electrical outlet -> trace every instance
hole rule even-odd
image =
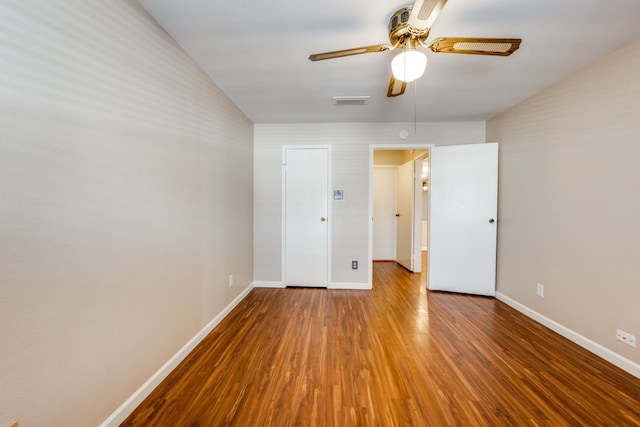
[[[630,346],[635,347],[636,347],[636,337],[633,335],[624,331],[617,329],[616,332],[616,339]]]
[[[353,270],[357,270],[358,268],[358,261],[354,260],[352,262],[352,268]]]
[[[234,285],[234,279],[233,275],[229,275],[228,282],[228,286],[231,287]]]
[[[541,298],[544,298],[544,285],[538,283],[536,293],[537,291],[537,296]]]

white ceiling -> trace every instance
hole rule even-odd
[[[508,58],[426,52],[429,60],[425,74],[416,84],[410,83],[404,96],[386,98],[391,60],[396,52],[375,53],[315,62],[308,61],[309,54],[388,42],[387,26],[389,18],[397,9],[411,4],[404,1],[382,0],[140,0],[141,4],[195,60],[254,123],[337,122],[413,122],[415,111],[418,121],[450,121],[485,120],[529,97],[624,44],[640,36],[640,0],[449,0],[433,26],[428,41],[438,37],[514,37],[523,39],[520,49]],[[371,95],[370,104],[365,106],[333,106],[332,96]]]

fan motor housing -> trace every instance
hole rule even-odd
[[[416,41],[425,42],[428,35],[428,30],[422,31],[416,31],[407,25],[413,7],[406,7],[398,10],[392,15],[389,21],[389,38],[392,45],[403,48],[407,40],[413,40],[415,45]]]

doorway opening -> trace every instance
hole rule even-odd
[[[429,151],[433,144],[414,144],[410,145],[370,145],[370,182],[369,212],[371,220],[369,231],[369,284],[372,285],[373,262],[391,261],[416,274],[422,273],[420,287],[426,287],[428,278],[426,272],[426,253],[428,249]]]

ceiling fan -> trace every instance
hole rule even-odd
[[[510,38],[439,38],[426,45],[425,43],[431,27],[448,0],[416,0],[413,6],[400,9],[393,14],[389,22],[389,34],[390,44],[381,44],[309,55],[309,60],[315,61],[369,53],[381,52],[396,49],[403,49],[402,53],[394,58],[392,62],[392,74],[387,93],[388,98],[402,95],[405,91],[407,82],[413,81],[421,76],[426,66],[426,56],[415,48],[422,46],[426,47],[433,52],[483,55],[506,56],[510,55],[519,48],[522,39]]]

